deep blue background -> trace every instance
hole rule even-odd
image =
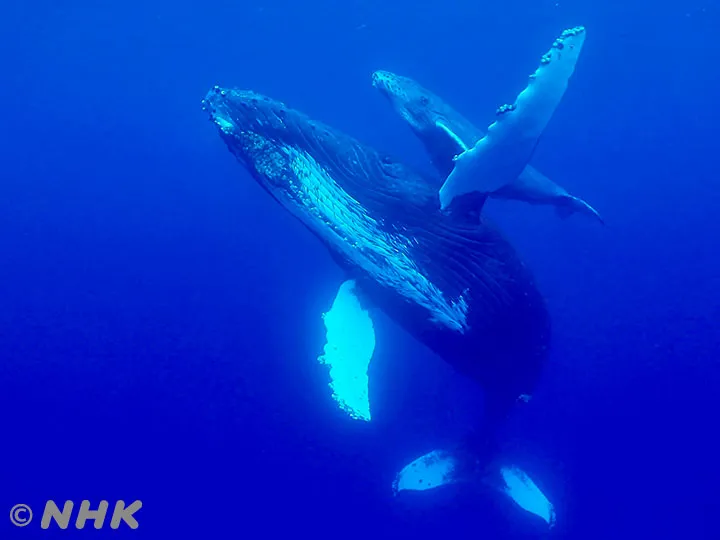
[[[610,538],[711,539],[720,537],[718,413],[720,409],[720,291],[718,141],[720,78],[720,6],[714,1],[427,0],[191,1],[6,1],[0,4],[0,303],[0,538],[58,537],[36,527],[13,529],[5,516],[20,501],[41,510],[46,499],[143,500],[138,531],[69,531],[64,536],[148,538],[275,538],[309,532],[314,538],[375,537],[536,538],[544,534],[536,522],[493,501],[466,494],[394,500],[389,487],[396,470],[421,453],[452,443],[464,431],[476,390],[386,319],[377,321],[378,349],[370,373],[375,420],[368,425],[353,423],[333,407],[326,388],[327,370],[316,362],[325,337],[320,314],[328,308],[343,276],[317,241],[264,193],[235,162],[200,109],[200,100],[212,85],[251,87],[423,168],[429,166],[419,144],[369,83],[372,70],[387,69],[415,77],[482,126],[490,124],[495,106],[514,98],[555,36],[567,26],[586,25],[588,38],[569,91],[546,132],[533,164],[600,210],[608,224],[604,228],[581,217],[560,220],[551,209],[495,202],[488,207],[532,267],[553,313],[554,353],[536,397],[513,424],[512,453],[556,504],[560,520],[550,538]]]

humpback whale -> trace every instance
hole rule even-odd
[[[411,78],[388,71],[379,70],[372,73],[372,83],[390,102],[393,108],[406,122],[425,147],[436,170],[444,178],[454,169],[454,157],[475,145],[483,138],[484,133],[444,100]],[[489,198],[524,201],[533,204],[553,205],[560,216],[565,217],[575,213],[584,214],[603,223],[603,219],[597,211],[584,200],[571,194],[533,167],[528,164],[514,180],[488,193]]]
[[[460,175],[451,197],[445,199],[431,179],[401,161],[272,98],[251,90],[213,87],[202,102],[229,151],[266,192],[321,241],[347,276],[324,318],[328,342],[318,361],[329,366],[333,397],[350,416],[366,421],[372,418],[367,389],[367,369],[376,345],[371,311],[378,308],[455,369],[479,384],[485,403],[482,428],[455,448],[420,458],[401,471],[393,486],[396,493],[408,489],[427,489],[480,476],[531,513],[553,522],[553,508],[521,470],[497,461],[496,434],[515,404],[532,396],[549,353],[551,325],[547,307],[531,273],[504,235],[484,216],[452,211],[455,202],[485,188]],[[490,163],[502,174],[519,165],[503,164],[524,154],[513,148],[514,131],[510,125],[499,144],[486,145],[467,159]],[[555,99],[564,81],[545,81],[538,75],[540,89],[550,94],[532,97],[528,106],[518,107],[516,125],[537,124],[538,108],[547,116],[547,102]],[[518,137],[517,145],[524,148],[542,129]],[[547,71],[545,77],[567,77],[567,70]]]
[[[531,394],[546,358],[549,341],[549,319],[543,297],[536,288],[533,277],[508,241],[486,220],[478,224],[451,218],[440,211],[438,194],[426,177],[393,157],[380,152],[272,98],[250,91],[216,87],[207,94],[204,104],[228,149],[273,198],[321,240],[349,277],[335,302],[355,315],[365,306],[376,306],[458,370],[481,384],[493,409],[508,409],[520,395]],[[358,307],[348,307],[353,296]]]

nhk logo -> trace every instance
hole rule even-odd
[[[75,513],[74,525],[75,529],[83,529],[89,521],[95,529],[102,529],[106,524],[106,519],[108,515],[109,503],[105,500],[100,501],[96,509],[92,509],[90,501],[84,499],[80,504],[78,510],[74,512],[76,504],[72,501],[66,501],[61,509],[52,499],[46,502],[40,522],[40,527],[45,530],[55,526],[61,529],[68,529]],[[142,508],[142,502],[137,500],[127,506],[124,501],[120,500],[115,503],[109,522],[109,528],[114,529],[120,528],[122,524],[132,529],[137,529],[139,525],[134,514]],[[10,510],[10,520],[16,527],[26,527],[33,521],[33,513],[30,507],[24,504],[17,504]]]

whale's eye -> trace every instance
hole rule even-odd
[[[420,103],[423,105],[428,105],[429,101],[429,99],[425,96],[421,96],[420,99]]]

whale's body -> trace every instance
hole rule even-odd
[[[214,89],[207,96],[204,104],[229,150],[273,197],[320,239],[372,307],[377,307],[459,371],[477,381],[484,390],[490,408],[503,415],[521,395],[532,394],[548,352],[550,329],[548,313],[531,275],[510,244],[486,220],[471,223],[441,213],[436,188],[419,173],[390,156],[381,153],[344,134],[270,98],[248,91]]]
[[[498,108],[497,119],[484,135],[440,101],[437,108],[419,100],[418,114],[432,113],[436,117],[419,122],[419,132],[445,181],[423,175],[403,163],[268,97],[249,91],[213,88],[203,102],[227,147],[260,185],[323,243],[346,274],[330,310],[324,314],[327,342],[319,361],[329,366],[334,400],[355,419],[371,420],[368,392],[368,367],[376,346],[371,310],[379,309],[454,368],[478,383],[485,398],[484,423],[453,448],[428,452],[401,469],[393,484],[394,491],[422,491],[460,482],[488,486],[512,499],[517,505],[552,526],[555,521],[554,507],[525,472],[504,459],[498,445],[498,431],[513,405],[532,396],[550,348],[550,319],[532,276],[509,243],[480,212],[485,198],[509,190],[523,200],[563,198],[568,194],[528,166],[539,138],[564,94],[586,35],[583,26],[564,31],[545,55],[514,103]],[[400,96],[401,110],[409,110],[407,96]]]

